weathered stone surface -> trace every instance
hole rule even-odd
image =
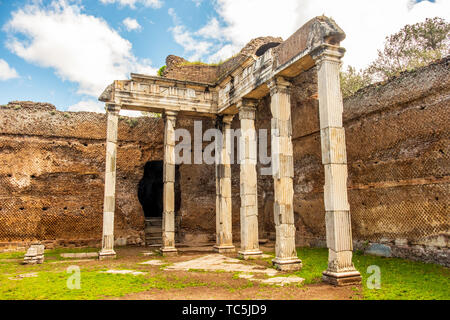
[[[39,243],[34,243],[36,244],[32,244],[25,254],[23,263],[26,264],[42,264],[44,261],[44,252],[45,246]]]
[[[365,252],[366,254],[384,257],[392,257],[392,251],[390,247],[386,245],[373,243],[375,244],[370,244],[366,251]]]

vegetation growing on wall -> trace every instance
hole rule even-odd
[[[421,67],[425,66],[450,54],[450,24],[441,18],[436,17],[434,18],[428,18],[423,22],[405,26],[398,32],[386,38],[384,50],[379,50],[377,59],[371,63],[367,69],[358,71],[350,65],[347,70],[341,73],[341,85],[344,98],[350,96],[360,89],[372,83],[379,81],[385,81],[405,71],[411,71]]]

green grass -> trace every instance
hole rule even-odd
[[[153,289],[169,290],[203,286],[216,287],[213,282],[204,283],[197,280],[193,281],[190,277],[178,277],[173,274],[159,270],[155,271],[137,264],[139,262],[118,259],[112,266],[100,262],[92,264],[80,264],[81,276],[81,290],[71,290],[66,287],[67,280],[71,275],[66,272],[67,264],[51,263],[60,260],[67,260],[60,257],[60,253],[75,252],[96,252],[98,248],[65,248],[45,251],[46,261],[40,265],[22,265],[16,261],[12,261],[7,259],[22,259],[25,252],[18,252],[0,253],[0,299],[100,299],[110,297],[119,297],[132,293],[143,292]],[[441,266],[410,261],[394,258],[382,258],[355,253],[353,260],[356,268],[360,271],[363,278],[362,289],[354,288],[356,299],[387,299],[391,300],[410,299],[442,300],[450,298],[450,269]],[[327,267],[327,259],[328,253],[326,249],[304,248],[298,250],[298,256],[302,259],[303,267],[301,271],[283,274],[284,276],[295,275],[305,278],[305,285],[321,282],[322,273]],[[367,273],[367,267],[377,265],[381,271],[381,289],[371,289],[367,288],[367,279],[372,275]],[[146,274],[137,276],[99,273],[109,269],[128,269],[147,272]],[[37,273],[38,277],[15,280],[8,279],[27,273]],[[231,291],[241,290],[254,285],[250,280],[244,285],[235,288],[231,283],[227,286]],[[240,272],[234,272],[230,278],[230,282],[239,279]],[[201,269],[192,269],[188,271],[203,273]],[[270,262],[271,258],[265,259]]]
[[[450,299],[450,269],[437,265],[411,261],[395,258],[384,258],[365,255],[356,252],[353,259],[356,268],[361,274],[363,279],[362,283],[363,287],[362,293],[364,299],[374,300],[437,300]],[[293,273],[305,279],[305,284],[308,284],[320,282],[322,273],[327,267],[327,259],[328,253],[326,249],[306,248],[298,249],[298,255],[303,263],[303,267],[301,271]],[[373,265],[379,266],[381,273],[381,289],[369,289],[367,286],[367,280],[372,274],[367,274],[367,268]]]

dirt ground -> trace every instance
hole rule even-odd
[[[281,286],[265,285],[258,282],[239,278],[232,272],[212,272],[201,270],[165,270],[161,265],[144,265],[138,264],[144,261],[159,260],[171,265],[180,262],[196,259],[214,253],[208,248],[189,248],[181,249],[179,255],[172,257],[150,256],[143,256],[142,252],[150,252],[152,249],[138,248],[118,249],[118,260],[102,261],[102,265],[111,269],[120,267],[120,269],[127,268],[131,270],[146,271],[152,274],[162,274],[170,278],[179,279],[187,279],[201,283],[207,284],[202,286],[189,286],[177,289],[153,289],[142,292],[130,294],[120,298],[114,298],[114,300],[349,300],[357,298],[361,288],[357,286],[336,287],[323,283]],[[266,260],[241,261],[242,264],[254,265],[260,267],[270,267],[270,263]],[[255,278],[266,278],[265,274],[255,274]],[[280,272],[276,276],[286,276],[287,274]],[[232,253],[229,257],[236,257]]]

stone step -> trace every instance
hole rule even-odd
[[[150,220],[152,221],[147,220],[145,225],[147,226],[145,227],[151,227],[153,226],[158,227],[162,227],[162,219],[158,219],[160,220]]]
[[[145,230],[146,235],[148,233],[158,233],[156,232],[162,233],[162,227],[154,226],[149,226],[151,227],[146,227]]]
[[[161,236],[157,237],[159,236],[154,237],[156,236],[146,236],[146,241],[162,241],[162,237]]]

